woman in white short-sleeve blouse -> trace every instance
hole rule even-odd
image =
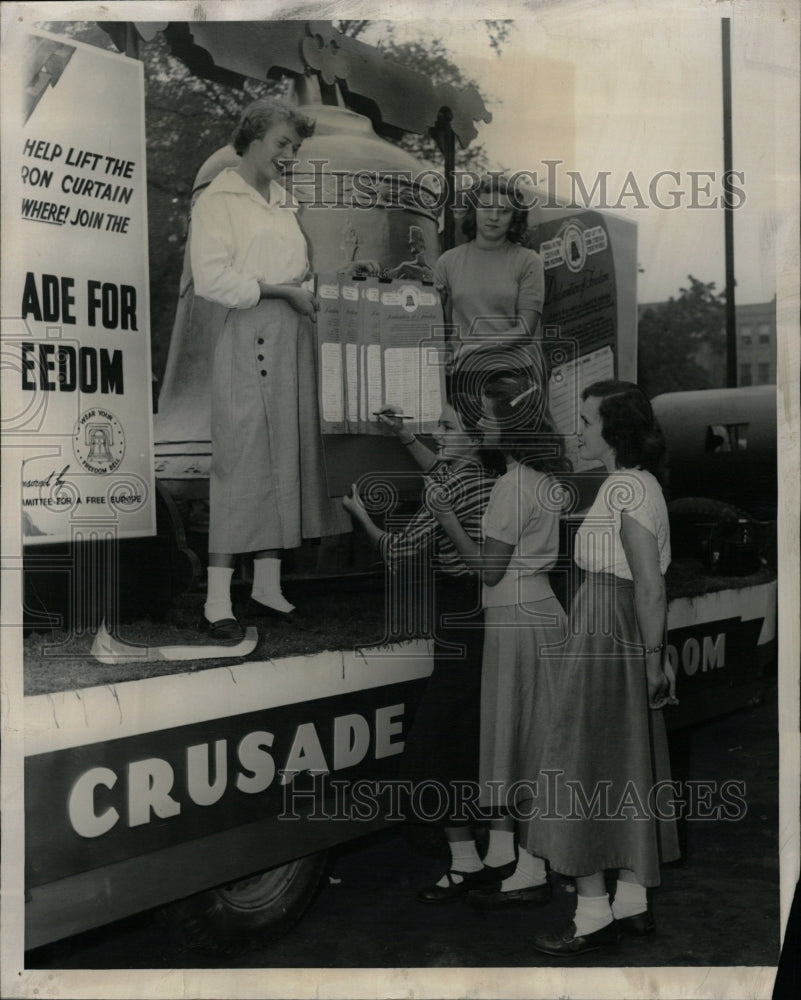
[[[659,864],[679,857],[674,815],[659,809],[657,790],[670,784],[670,770],[662,707],[675,702],[673,673],[665,658],[667,607],[663,575],[670,561],[669,526],[664,498],[656,476],[665,447],[648,398],[635,384],[610,380],[593,384],[584,391],[579,438],[580,455],[601,463],[608,473],[576,537],[574,556],[586,575],[571,605],[569,636],[561,649],[548,657],[549,723],[544,741],[538,749],[540,800],[547,785],[549,800],[546,811],[531,819],[521,836],[521,843],[530,853],[548,858],[552,870],[576,878],[577,905],[573,920],[555,933],[534,935],[534,946],[539,950],[555,956],[572,956],[616,943],[621,933],[644,935],[655,928],[645,889],[660,884]],[[603,873],[613,868],[619,874],[611,906]]]
[[[467,536],[455,512],[440,504],[435,515],[463,557],[482,571],[485,630],[481,686],[480,805],[489,810],[489,843],[484,860],[487,884],[469,889],[466,901],[483,909],[542,904],[550,899],[551,891],[542,857],[533,856],[522,843],[515,853],[515,821],[526,814],[539,764],[537,750],[548,726],[547,697],[541,667],[549,649],[560,648],[565,636],[566,616],[552,588],[549,576],[558,559],[560,516],[564,494],[553,474],[562,470],[561,443],[550,422],[543,383],[532,382],[525,374],[497,372],[485,383],[482,398],[484,444],[502,452],[507,469],[495,484],[482,523],[481,543]]]
[[[671,556],[667,507],[658,481],[652,473],[644,469],[632,468],[613,472],[604,482],[575,537],[574,559],[577,565],[585,571],[608,573],[623,579],[632,580],[632,574],[621,539],[621,515],[625,513],[652,534],[656,539],[660,570],[663,575],[670,564]]]

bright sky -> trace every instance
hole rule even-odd
[[[565,161],[557,168],[558,194],[571,196],[567,169],[578,170],[588,192],[601,172],[608,171],[606,202],[639,224],[640,302],[655,301],[677,294],[689,274],[724,288],[724,222],[720,208],[697,207],[720,199],[723,164],[722,113],[721,16],[732,18],[732,45],[734,170],[743,172],[744,203],[735,214],[736,302],[741,303],[769,300],[776,291],[775,235],[782,211],[777,194],[777,146],[786,163],[790,140],[779,132],[775,109],[783,89],[798,88],[798,16],[784,20],[781,4],[757,0],[736,4],[665,0],[648,4],[616,0],[529,4],[524,10],[482,8],[487,16],[515,16],[516,26],[499,58],[490,50],[485,33],[473,22],[453,21],[443,33],[441,20],[407,25],[410,37],[424,30],[442,33],[456,63],[480,83],[493,113],[493,122],[479,125],[480,137],[498,167],[536,171],[545,180],[545,159]],[[677,171],[680,178],[665,176],[650,191],[651,180],[661,171]],[[675,202],[674,190],[682,192],[681,208],[659,208]],[[646,207],[636,207],[638,190]],[[689,171],[705,172],[696,181]]]

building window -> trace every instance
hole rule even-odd
[[[768,323],[760,323],[758,329],[759,335],[770,335],[771,329],[771,325]]]
[[[751,345],[752,341],[751,335],[744,334],[741,338],[743,345]]]
[[[770,333],[759,333],[759,344],[770,344]]]
[[[752,385],[752,381],[751,364],[740,364],[740,373],[739,384],[742,386],[748,386]]]
[[[758,362],[757,384],[770,384],[770,363],[766,362]]]
[[[739,328],[740,334],[744,337],[750,337],[753,332],[753,327],[749,324],[742,324]]]

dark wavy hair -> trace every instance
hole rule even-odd
[[[547,402],[547,384],[531,378],[529,373],[498,373],[483,385],[483,396],[491,402],[494,417],[501,425],[499,448],[506,455],[543,473],[562,474],[570,471],[571,467],[564,454],[564,437],[557,432],[549,412]]]
[[[599,412],[602,422],[602,437],[615,451],[618,467],[623,468],[643,467],[660,479],[664,478],[666,451],[665,441],[649,400],[641,388],[634,383],[616,380],[606,380],[594,383],[583,390],[582,399],[600,398]]]
[[[232,134],[231,141],[237,154],[241,157],[253,141],[262,139],[269,129],[280,122],[288,122],[293,125],[301,139],[309,138],[313,135],[316,124],[314,120],[292,107],[265,98],[261,98],[254,101],[245,108],[238,124]]]
[[[528,207],[521,202],[514,187],[505,176],[487,175],[476,188],[471,188],[467,193],[467,203],[466,210],[462,223],[462,231],[468,240],[474,240],[477,234],[476,209],[480,195],[489,193],[507,196],[513,208],[513,215],[506,235],[508,240],[513,243],[527,245],[528,218]]]
[[[470,436],[480,440],[483,436],[483,432],[477,423],[475,401],[469,396],[460,392],[453,392],[447,401],[457,414],[466,433]],[[500,451],[492,448],[487,448],[482,445],[479,449],[478,458],[484,470],[493,476],[501,475],[505,470],[505,462]]]

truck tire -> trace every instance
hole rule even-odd
[[[167,926],[172,937],[180,946],[214,956],[230,957],[254,947],[262,946],[276,940],[294,926],[312,901],[326,865],[327,852],[323,851],[212,889],[169,904],[157,911],[159,921]]]

